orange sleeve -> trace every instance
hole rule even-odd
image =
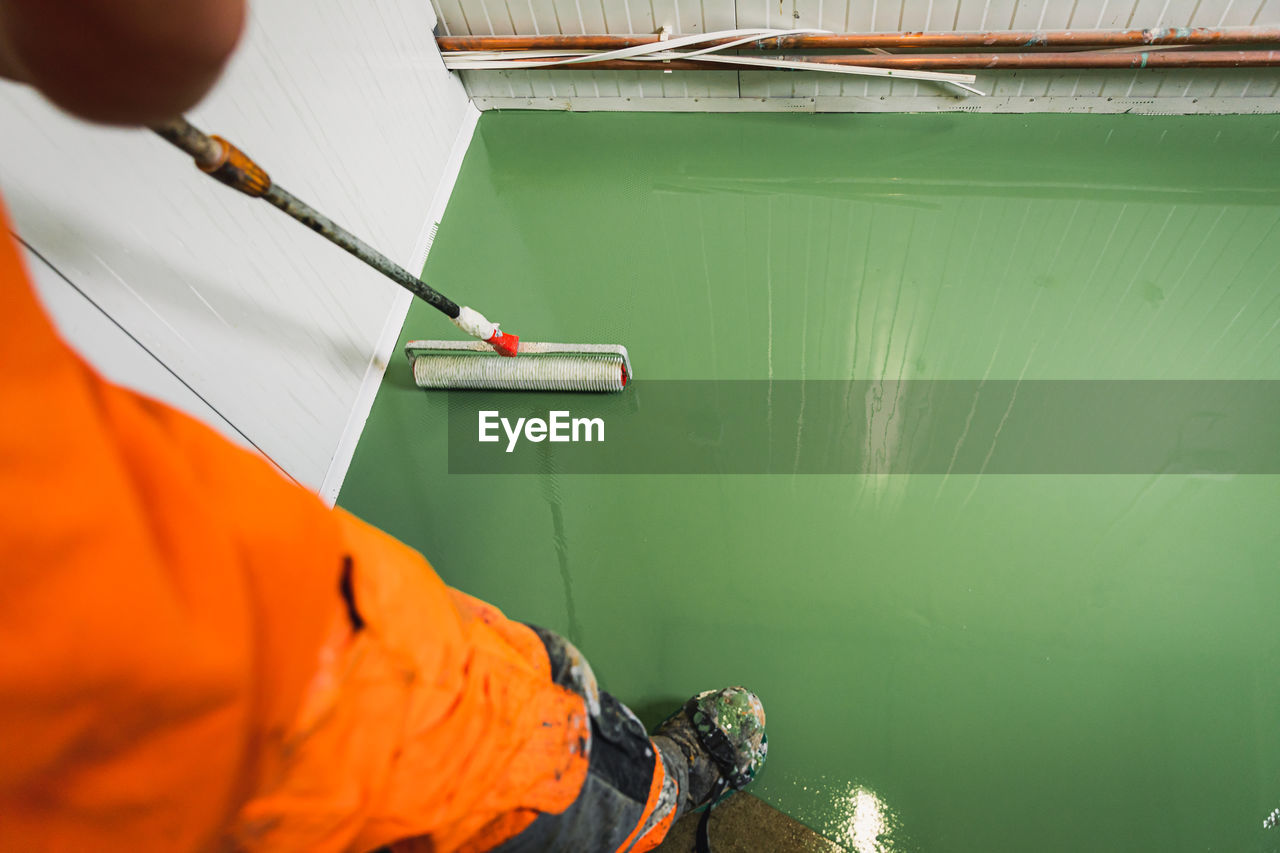
[[[14,243],[0,237],[0,577],[0,846],[6,849],[197,850],[234,844],[253,849],[352,849],[428,833],[443,852],[514,807],[567,807],[585,774],[585,756],[573,749],[587,729],[576,697],[548,682],[546,658],[531,633],[491,610],[463,608],[419,555],[283,479],[265,462],[174,410],[105,382],[61,341],[31,290]],[[339,586],[348,563],[364,628],[355,631]]]

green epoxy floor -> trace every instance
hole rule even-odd
[[[742,682],[762,694],[770,718],[770,761],[753,792],[849,849],[899,851],[1274,850],[1280,839],[1260,823],[1280,798],[1280,478],[1272,476],[468,476],[447,474],[444,397],[417,390],[401,357],[389,368],[339,502],[422,550],[449,583],[571,637],[591,659],[604,685],[652,722],[697,689]],[[1280,379],[1280,117],[663,115],[485,114],[425,270],[427,279],[530,339],[625,342],[645,378]],[[404,337],[452,337],[443,318],[416,304]],[[515,408],[554,404],[515,396]]]

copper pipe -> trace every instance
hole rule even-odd
[[[1280,43],[1280,27],[1205,28],[1201,27],[1113,30],[995,31],[971,33],[943,32],[916,32],[785,36],[757,41],[751,46],[763,50],[795,49],[920,48],[1009,48],[1110,47],[1157,45],[1244,45]],[[491,36],[447,36],[436,39],[441,51],[542,49],[561,50],[608,50],[659,42],[658,35],[559,35],[555,36],[495,35]],[[727,38],[698,45],[702,47],[727,43],[733,39]]]
[[[1280,50],[1218,50],[1214,51],[1159,51],[1124,53],[982,53],[828,56],[804,60],[839,65],[922,70],[963,69],[1120,69],[1212,67],[1280,67]],[[734,71],[771,70],[727,63],[717,64],[714,55],[707,55],[697,60],[644,61],[622,60],[587,62],[545,67],[537,70],[633,70],[656,71],[673,70]],[[511,70],[518,70],[521,62],[511,61]]]

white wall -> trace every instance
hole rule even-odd
[[[1139,71],[978,71],[976,85],[986,96],[963,95],[943,84],[799,72],[484,71],[461,72],[467,89],[480,109],[847,112],[970,112],[1248,113],[1280,111],[1280,68]],[[652,0],[646,4],[629,0],[513,2],[509,0],[432,0],[441,21],[441,35],[651,33],[664,26],[677,35],[735,28],[815,28],[838,32],[958,31],[1280,25],[1280,0],[885,0]]]
[[[261,201],[248,199],[198,173],[184,155],[146,131],[97,128],[68,118],[19,86],[0,83],[0,183],[19,235],[42,259],[27,255],[47,304],[76,347],[114,378],[179,406],[241,442],[256,445],[293,478],[334,498],[409,304],[408,294]],[[456,79],[444,70],[431,35],[435,20],[429,3],[410,0],[257,0],[240,50],[216,90],[189,118],[201,128],[230,138],[266,167],[273,179],[417,273],[425,257],[430,226],[440,218],[477,115]]]

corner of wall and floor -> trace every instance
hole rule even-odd
[[[106,376],[193,415],[242,445],[254,447],[286,474],[333,504],[410,304],[410,295],[261,202],[240,196],[197,173],[188,159],[145,131],[96,127],[69,118],[17,84],[0,83],[0,186],[36,288],[65,338]],[[445,70],[431,34],[437,22],[429,4],[398,0],[375,0],[357,11],[341,0],[299,2],[252,3],[243,42],[218,86],[190,116],[196,126],[232,139],[265,166],[274,179],[415,272],[421,270],[479,115],[456,76]]]

